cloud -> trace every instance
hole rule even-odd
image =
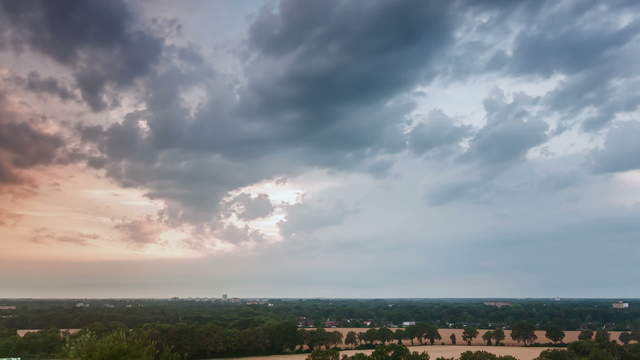
[[[9,80],[29,91],[40,96],[44,96],[46,95],[55,97],[63,101],[79,101],[74,91],[71,88],[52,76],[41,77],[41,75],[36,71],[31,71],[26,77],[22,77],[14,75]]]
[[[100,239],[99,234],[70,231],[59,232],[44,228],[38,228],[34,230],[30,240],[35,243],[44,244],[58,243],[82,246],[88,246],[93,241]]]
[[[470,141],[469,150],[464,154],[464,158],[481,161],[489,164],[504,165],[523,159],[529,149],[541,144],[547,140],[546,132],[548,128],[547,123],[530,112],[528,106],[534,105],[538,100],[523,94],[516,94],[511,102],[507,101],[503,93],[497,89],[493,95],[485,100],[484,104],[487,115],[487,123]]]
[[[227,243],[238,245],[249,242],[261,243],[265,241],[264,235],[258,230],[251,229],[249,226],[239,226],[231,224],[227,224],[220,227],[212,233],[213,235],[220,240]]]
[[[97,157],[109,176],[126,186],[146,188],[150,197],[165,201],[169,207],[167,214],[177,222],[204,223],[214,218],[222,199],[229,191],[267,179],[296,175],[303,171],[316,167],[347,171],[369,172],[375,176],[383,176],[392,164],[383,156],[401,152],[407,146],[402,124],[414,105],[410,101],[397,99],[398,93],[430,78],[429,66],[452,37],[453,17],[447,4],[404,1],[370,3],[324,2],[308,7],[287,1],[280,3],[278,12],[265,7],[250,24],[241,83],[234,92],[223,75],[209,70],[209,64],[166,52],[162,59],[163,69],[149,74],[141,81],[146,108],[143,117],[149,132],[143,132],[134,120],[126,119],[119,124],[86,128],[84,140],[95,144],[104,157]],[[192,108],[182,100],[185,92],[204,88],[205,94],[198,107]],[[356,26],[352,21],[355,12],[365,21]],[[323,19],[299,22],[300,18]]]
[[[265,217],[271,215],[274,209],[274,208],[267,194],[259,194],[253,197],[249,194],[245,193],[241,193],[230,200],[227,205],[231,211],[235,212],[240,219],[245,220],[252,220]]]
[[[638,1],[363,1],[328,0],[309,3],[282,0],[272,5],[226,5],[234,11],[210,11],[218,5],[171,2],[161,6],[115,1],[1,3],[0,50],[9,70],[0,70],[9,85],[0,99],[0,196],[9,185],[40,184],[38,169],[85,160],[89,172],[155,201],[133,200],[131,210],[104,232],[115,235],[124,253],[145,256],[144,247],[172,254],[187,250],[212,256],[198,269],[166,271],[170,274],[198,272],[198,282],[178,289],[202,291],[202,283],[221,271],[230,275],[215,281],[255,297],[255,288],[275,296],[292,295],[379,296],[379,283],[393,283],[394,293],[415,296],[469,295],[468,284],[485,296],[555,296],[565,288],[555,275],[564,269],[569,276],[584,276],[584,259],[594,263],[604,251],[626,262],[602,260],[616,289],[631,289],[628,280],[613,276],[633,262],[639,189],[635,173],[601,175],[639,169],[637,115],[640,102],[639,32]],[[45,243],[93,242],[71,231],[54,233]],[[572,289],[574,295],[591,293],[590,283]],[[293,193],[301,194],[293,205],[280,202]],[[392,277],[390,269],[419,277]],[[1,211],[0,223],[13,224]],[[614,239],[617,246],[609,247],[602,239]],[[100,188],[86,192],[100,198]]]
[[[28,170],[39,167],[66,162],[70,160],[70,154],[65,147],[64,138],[59,134],[42,130],[44,121],[27,109],[21,109],[19,105],[9,99],[4,91],[0,88],[0,185],[29,185],[30,181]]]
[[[16,225],[23,217],[22,215],[15,213],[6,210],[0,209],[0,227],[11,227]]]
[[[607,133],[605,139],[603,148],[593,151],[590,157],[592,169],[596,172],[601,173],[605,173],[622,172],[630,170],[640,169],[640,142],[637,140],[640,139],[640,122],[636,121],[627,121],[614,125]]]
[[[38,1],[3,3],[1,7],[3,23],[9,26],[8,32],[12,43],[21,48],[29,48],[47,56],[63,65],[71,67],[82,97],[94,111],[104,110],[113,100],[107,93],[110,87],[123,88],[132,85],[135,80],[149,72],[160,56],[163,44],[162,40],[134,27],[134,15],[123,1],[87,1],[73,0],[58,5],[45,0]]]
[[[163,245],[165,242],[161,237],[162,232],[166,231],[166,227],[164,225],[149,217],[134,219],[133,220],[125,219],[121,222],[115,225],[114,229],[120,232],[122,240],[130,246],[134,248],[142,248],[148,245],[155,244]]]
[[[322,201],[314,201],[310,202],[306,202],[289,206],[286,210],[286,219],[278,223],[281,234],[286,238],[292,238],[294,237],[303,238],[307,237],[315,231],[324,228],[336,225],[339,225],[345,221],[348,215],[356,212],[356,210],[344,203],[339,201],[332,202]]]
[[[409,134],[409,147],[416,154],[421,155],[441,147],[457,146],[464,137],[470,135],[471,126],[459,125],[455,124],[453,119],[450,118],[440,110],[433,110],[427,116],[426,121],[420,122],[413,128]]]

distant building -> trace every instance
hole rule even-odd
[[[87,303],[80,302],[75,305],[76,308],[87,308],[91,306],[89,305],[91,304]]]
[[[338,322],[336,321],[325,321],[324,323],[324,327],[329,328],[336,328],[338,326]]]
[[[365,320],[367,321],[363,321],[363,324],[368,327],[371,326],[372,322],[371,320]]]
[[[500,301],[494,301],[492,302],[484,302],[484,305],[488,306],[492,306],[500,308],[503,307],[509,307],[513,305],[512,302]]]
[[[620,301],[616,303],[611,304],[613,305],[611,306],[616,309],[622,309],[629,308],[629,303],[624,302]]]
[[[228,296],[227,294],[223,294],[222,297],[222,301],[226,301],[228,300]]]
[[[0,310],[16,310],[16,306],[0,305]]]
[[[314,323],[312,320],[308,319],[305,317],[299,317],[297,326],[300,328],[307,328],[314,327],[315,324]]]
[[[416,325],[416,322],[414,321],[404,321],[403,323],[402,321],[402,326],[412,326]]]

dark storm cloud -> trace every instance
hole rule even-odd
[[[45,132],[38,125],[39,117],[35,114],[18,112],[13,109],[4,93],[0,89],[0,183],[19,185],[28,181],[24,176],[23,171],[39,166],[44,166],[67,161],[68,155],[66,151],[64,139],[60,135]]]
[[[370,172],[376,176],[384,176],[392,164],[383,156],[405,150],[406,142],[402,127],[406,115],[413,110],[413,103],[395,99],[400,92],[432,77],[429,67],[451,40],[454,22],[449,3],[443,2],[392,1],[371,2],[320,2],[308,7],[292,1],[280,3],[278,12],[266,7],[255,19],[250,27],[244,72],[246,80],[235,95],[224,77],[210,69],[200,56],[184,56],[184,49],[176,49],[175,54],[165,53],[163,70],[150,73],[143,81],[147,112],[142,117],[148,127],[148,135],[131,119],[107,128],[84,129],[84,138],[94,143],[109,161],[103,168],[123,185],[145,187],[151,197],[164,200],[169,204],[168,216],[198,222],[211,219],[222,198],[228,191],[266,179],[284,175],[292,175],[313,167]],[[198,87],[206,89],[206,99],[193,111],[180,101],[184,90]]]
[[[475,50],[476,65],[460,65],[476,71],[497,71],[510,76],[541,79],[556,75],[564,77],[557,88],[545,96],[543,103],[549,111],[560,115],[562,122],[559,130],[563,131],[577,124],[585,131],[597,131],[606,126],[617,114],[635,110],[640,104],[640,98],[637,94],[638,83],[627,75],[637,73],[640,68],[634,59],[639,56],[638,45],[640,30],[640,21],[635,17],[626,15],[640,12],[640,2],[620,0],[603,3],[595,1],[533,2],[541,5],[536,7],[520,5],[513,7],[518,11],[510,11],[509,16],[496,17],[482,26],[473,29],[484,33],[485,38],[499,40],[499,32],[516,34],[510,49],[497,48],[486,42],[482,46],[465,44],[463,55],[471,56]],[[501,8],[488,13],[505,15]],[[472,70],[458,71],[469,76]],[[582,114],[586,109],[590,109],[590,115]]]
[[[249,42],[260,58],[252,64],[249,90],[257,96],[256,102],[271,111],[301,109],[305,111],[312,109],[324,110],[385,99],[429,76],[426,67],[450,41],[454,26],[450,2],[400,1],[374,1],[332,1],[319,3],[313,6],[294,1],[281,1],[277,12],[266,8],[251,25]],[[333,119],[317,119],[327,123]]]
[[[67,85],[58,79],[52,76],[42,77],[37,71],[31,71],[26,77],[14,76],[10,77],[8,80],[39,96],[52,96],[64,101],[78,101],[78,98],[74,91]]]
[[[109,105],[109,100],[105,93],[110,86],[123,87],[130,85],[139,77],[146,74],[159,58],[163,45],[161,40],[143,31],[134,28],[134,17],[123,1],[88,1],[76,0],[61,2],[41,1],[1,2],[3,23],[10,25],[9,36],[17,47],[27,47],[48,56],[63,65],[71,67],[83,98],[93,110],[101,110]]]
[[[477,132],[471,141],[470,147],[464,158],[482,161],[491,164],[502,165],[521,160],[532,147],[539,145],[547,140],[546,132],[548,128],[547,123],[531,114],[528,106],[536,104],[537,100],[524,94],[516,94],[511,102],[507,101],[501,92],[497,92],[491,97],[485,100],[484,104],[487,115],[487,124]]]
[[[543,117],[556,113],[567,128],[590,106],[598,111],[581,126],[592,129],[604,127],[616,113],[635,110],[640,100],[637,84],[625,76],[625,71],[637,72],[634,57],[639,23],[622,15],[634,3],[477,1],[328,1],[311,2],[283,1],[273,7],[265,7],[252,17],[242,51],[236,53],[241,74],[223,74],[197,46],[166,44],[145,29],[139,18],[122,2],[66,2],[60,5],[49,2],[2,3],[12,40],[70,67],[83,99],[98,111],[115,99],[108,94],[135,85],[135,98],[145,110],[133,112],[114,125],[78,125],[78,134],[95,151],[85,157],[91,166],[102,170],[121,185],[144,189],[149,197],[166,202],[165,218],[170,223],[207,223],[215,220],[221,201],[232,190],[282,176],[292,177],[314,168],[351,172],[364,172],[381,179],[390,173],[397,159],[410,152],[428,161],[450,154],[461,160],[453,166],[471,167],[473,175],[450,182],[439,194],[431,193],[432,204],[492,194],[491,180],[500,172],[527,161],[526,154],[552,137]],[[557,88],[541,98],[516,93],[512,101],[500,93],[485,101],[486,125],[479,128],[460,125],[443,114],[433,113],[406,133],[415,104],[409,93],[418,85],[428,85],[432,80],[465,81],[489,73],[521,79],[546,79],[555,74],[562,78]],[[249,220],[271,213],[266,199],[237,199],[247,210],[237,216]],[[43,76],[34,88],[64,98],[63,84]],[[296,208],[291,208],[292,224],[296,221]],[[293,225],[282,232],[292,232]]]

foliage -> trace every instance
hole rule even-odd
[[[560,328],[556,326],[551,326],[546,329],[545,336],[553,342],[556,343],[560,342],[564,339],[565,335],[564,331]]]
[[[326,350],[315,350],[308,356],[307,356],[306,360],[339,360],[340,358],[340,354],[338,350],[336,349],[330,349]]]
[[[499,328],[493,331],[493,338],[495,341],[495,345],[500,345],[500,344],[505,338],[505,334],[503,329],[501,328]]]
[[[493,331],[487,331],[482,335],[482,339],[485,341],[486,345],[492,345],[492,340],[494,335]]]
[[[623,332],[619,335],[619,339],[622,343],[626,345],[627,344],[632,340],[633,340],[632,336],[630,332]]]
[[[471,326],[466,326],[468,327],[464,327],[462,338],[465,341],[470,345],[473,340],[474,339],[478,336],[479,332],[476,328]]]
[[[344,341],[345,345],[351,345],[353,346],[358,345],[359,341],[358,338],[357,333],[353,331],[349,331],[346,336]]]
[[[531,344],[538,338],[535,334],[535,327],[531,323],[525,322],[520,322],[515,324],[512,328],[511,336],[514,341],[521,342],[525,344],[523,345]]]
[[[0,357],[27,357],[32,358],[49,357],[59,352],[63,345],[63,340],[57,329],[49,329],[38,332],[29,333],[21,337],[14,335],[0,339]]]
[[[424,332],[423,336],[427,339],[428,339],[430,344],[433,345],[436,339],[437,340],[441,340],[441,336],[439,333],[438,329],[435,325],[431,324],[428,324],[424,326]]]
[[[394,339],[394,335],[393,331],[386,327],[384,327],[377,330],[377,340],[378,340],[384,344],[385,344],[393,339]]]
[[[605,343],[610,341],[610,336],[609,332],[605,329],[601,329],[597,331],[595,335],[595,341],[600,342],[605,342]]]
[[[517,360],[515,357],[507,355],[502,356],[498,356],[494,354],[484,351],[474,351],[476,352],[468,351],[464,351],[460,356],[459,360]]]
[[[546,350],[542,352],[536,360],[625,360],[636,360],[640,359],[640,344],[624,345],[620,345],[614,342],[608,341],[579,340],[570,344],[565,350]]]
[[[78,360],[154,360],[155,351],[153,345],[141,337],[133,336],[124,331],[120,330],[100,337],[92,332],[88,331],[76,337],[69,338],[63,349],[63,356],[65,359]]]
[[[579,340],[591,340],[593,337],[594,332],[591,330],[585,330],[581,331],[578,337]]]

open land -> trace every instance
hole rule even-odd
[[[501,346],[478,346],[456,345],[434,345],[432,346],[410,346],[409,350],[420,352],[426,351],[429,355],[431,359],[435,359],[439,357],[452,358],[458,358],[460,354],[466,351],[486,351],[498,355],[511,355],[520,360],[532,360],[538,356],[542,351],[548,349],[544,347]],[[265,356],[243,357],[242,360],[304,360],[310,354],[291,354],[289,355],[277,355]],[[359,353],[369,354],[374,350],[343,350],[340,354],[352,355]]]

